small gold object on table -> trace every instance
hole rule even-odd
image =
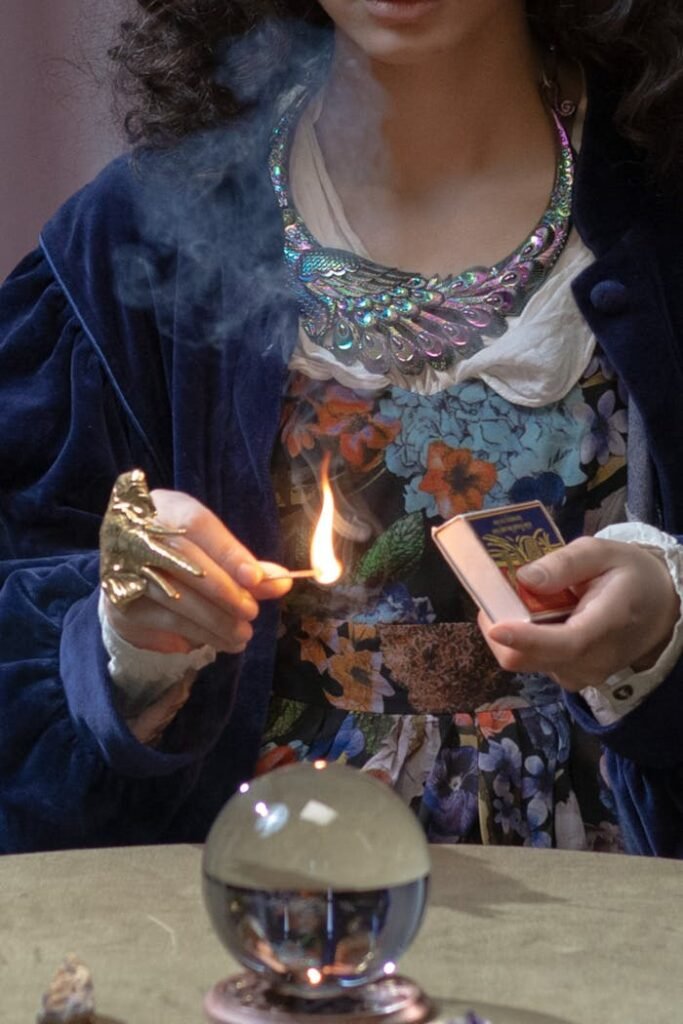
[[[36,1024],[96,1024],[94,989],[91,973],[85,964],[73,954],[69,954],[55,973],[43,997],[41,1010],[38,1014]]]

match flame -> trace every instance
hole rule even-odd
[[[321,584],[330,585],[337,581],[342,573],[343,567],[335,555],[333,543],[334,500],[329,480],[330,453],[326,453],[321,466],[321,479],[320,483],[323,500],[320,516],[312,537],[311,548],[311,565],[314,571],[316,581]]]

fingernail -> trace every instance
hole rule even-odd
[[[513,634],[508,630],[502,629],[500,630],[492,631],[490,635],[492,640],[504,646],[512,646],[513,642]]]
[[[533,586],[541,585],[545,582],[547,575],[544,569],[532,563],[522,566],[517,571],[517,576],[521,579],[523,583]]]
[[[235,574],[238,581],[245,586],[255,586],[263,580],[263,571],[259,566],[254,563],[243,563],[238,566]]]

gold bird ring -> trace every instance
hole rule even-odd
[[[100,531],[100,579],[102,589],[114,606],[125,606],[144,594],[150,581],[156,583],[168,597],[178,599],[181,595],[158,570],[176,571],[181,570],[195,577],[205,576],[203,570],[162,541],[163,537],[184,535],[185,529],[165,526],[157,520],[157,510],[149,490],[145,473],[137,468],[120,475],[115,482]]]

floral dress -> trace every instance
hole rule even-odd
[[[626,463],[626,403],[611,369],[597,352],[577,384],[561,400],[535,409],[512,404],[480,380],[466,381],[428,395],[394,386],[372,392],[292,373],[285,401],[281,435],[273,466],[288,566],[307,565],[312,521],[320,508],[317,479],[321,458],[329,452],[337,511],[337,552],[346,567],[341,583],[330,588],[298,582],[283,604],[274,689],[259,762],[259,772],[290,761],[322,759],[344,761],[386,780],[415,809],[431,842],[506,844],[616,851],[622,848],[598,742],[578,730],[565,709],[560,689],[546,677],[512,674],[499,668],[477,628],[476,609],[431,541],[430,528],[457,513],[537,498],[544,502],[568,540],[623,517]]]

